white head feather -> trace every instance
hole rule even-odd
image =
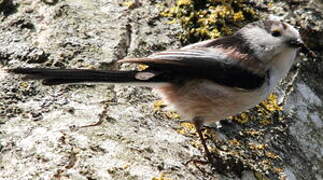
[[[287,44],[292,40],[301,40],[299,32],[292,26],[286,23],[282,22],[280,18],[272,15],[265,20],[252,23],[246,26],[239,31],[244,38],[248,41],[251,47],[254,51],[254,55],[261,60],[266,64],[271,62],[275,56],[279,55],[279,54],[292,49],[296,52],[298,48],[292,47]]]

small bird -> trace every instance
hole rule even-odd
[[[290,25],[273,16],[269,16],[267,19],[258,21],[248,24],[230,36],[204,41],[186,46],[180,49],[159,52],[143,58],[131,58],[118,60],[117,63],[127,63],[144,64],[148,66],[146,70],[115,71],[76,69],[25,68],[6,69],[9,73],[24,74],[26,79],[40,79],[44,85],[55,85],[73,83],[131,83],[135,85],[151,87],[159,91],[164,100],[175,107],[184,119],[192,121],[194,124],[205,151],[207,160],[212,163],[212,158],[201,132],[202,123],[215,122],[249,109],[255,106],[265,99],[282,78],[286,76],[292,65],[299,49],[305,53],[313,55],[314,53],[305,46],[298,31]]]

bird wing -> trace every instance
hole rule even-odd
[[[202,42],[177,50],[170,50],[157,53],[145,58],[132,58],[119,60],[120,63],[137,63],[149,65],[148,71],[156,71],[160,73],[167,73],[174,78],[184,78],[193,79],[191,78],[207,79],[222,85],[247,89],[254,89],[260,87],[264,82],[266,74],[262,70],[262,63],[251,55],[239,51],[239,48],[223,46],[214,40]]]

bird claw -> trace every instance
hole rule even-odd
[[[209,164],[209,161],[205,160],[195,159],[193,158],[183,164],[186,166],[191,163],[194,163],[195,165],[198,164],[204,165]]]
[[[209,160],[207,160],[195,159],[194,157],[188,161],[183,164],[186,166],[188,166],[188,164],[193,163],[196,168],[204,174],[210,175],[214,174],[212,173],[213,171],[218,169],[216,162],[212,159],[210,163],[209,159],[210,161],[209,157],[207,157],[205,158]],[[204,165],[210,165],[211,167],[211,172],[207,172],[205,169],[200,167],[200,165],[206,166]]]

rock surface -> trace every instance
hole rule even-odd
[[[203,153],[196,136],[184,135],[178,132],[182,127],[163,110],[154,110],[154,102],[160,98],[148,88],[113,85],[69,85],[50,87],[43,86],[38,82],[24,82],[18,77],[0,73],[0,179],[154,179],[266,179],[260,172],[267,175],[271,179],[278,179],[284,176],[288,179],[323,179],[323,113],[322,109],[323,91],[323,63],[319,59],[315,61],[308,59],[295,67],[277,92],[286,100],[285,107],[286,120],[267,127],[258,127],[257,123],[223,125],[221,131],[227,139],[242,138],[242,142],[266,143],[267,149],[280,156],[271,163],[279,166],[277,170],[281,176],[274,175],[263,167],[258,172],[254,170],[263,164],[256,164],[252,167],[242,158],[233,159],[241,162],[234,166],[236,173],[230,168],[225,176],[206,165],[184,164],[194,156],[202,160]],[[160,16],[160,1],[127,1],[123,2],[116,0],[87,0],[83,1],[69,0],[64,1],[46,0],[1,0],[0,5],[0,66],[5,68],[21,66],[26,67],[47,66],[56,67],[113,69],[118,68],[112,62],[120,58],[150,55],[152,52],[180,47],[177,37],[181,30],[180,25],[167,23],[169,20]],[[323,43],[322,1],[292,1],[274,3],[267,13],[285,15],[290,22],[301,27],[306,41],[313,49],[318,50]],[[253,128],[264,133],[262,138],[242,136],[240,132]],[[255,155],[249,162],[260,162],[255,159],[263,156]],[[282,93],[284,88],[290,88],[289,94]],[[99,126],[89,126],[99,121],[103,121]],[[135,68],[123,66],[119,68]]]

